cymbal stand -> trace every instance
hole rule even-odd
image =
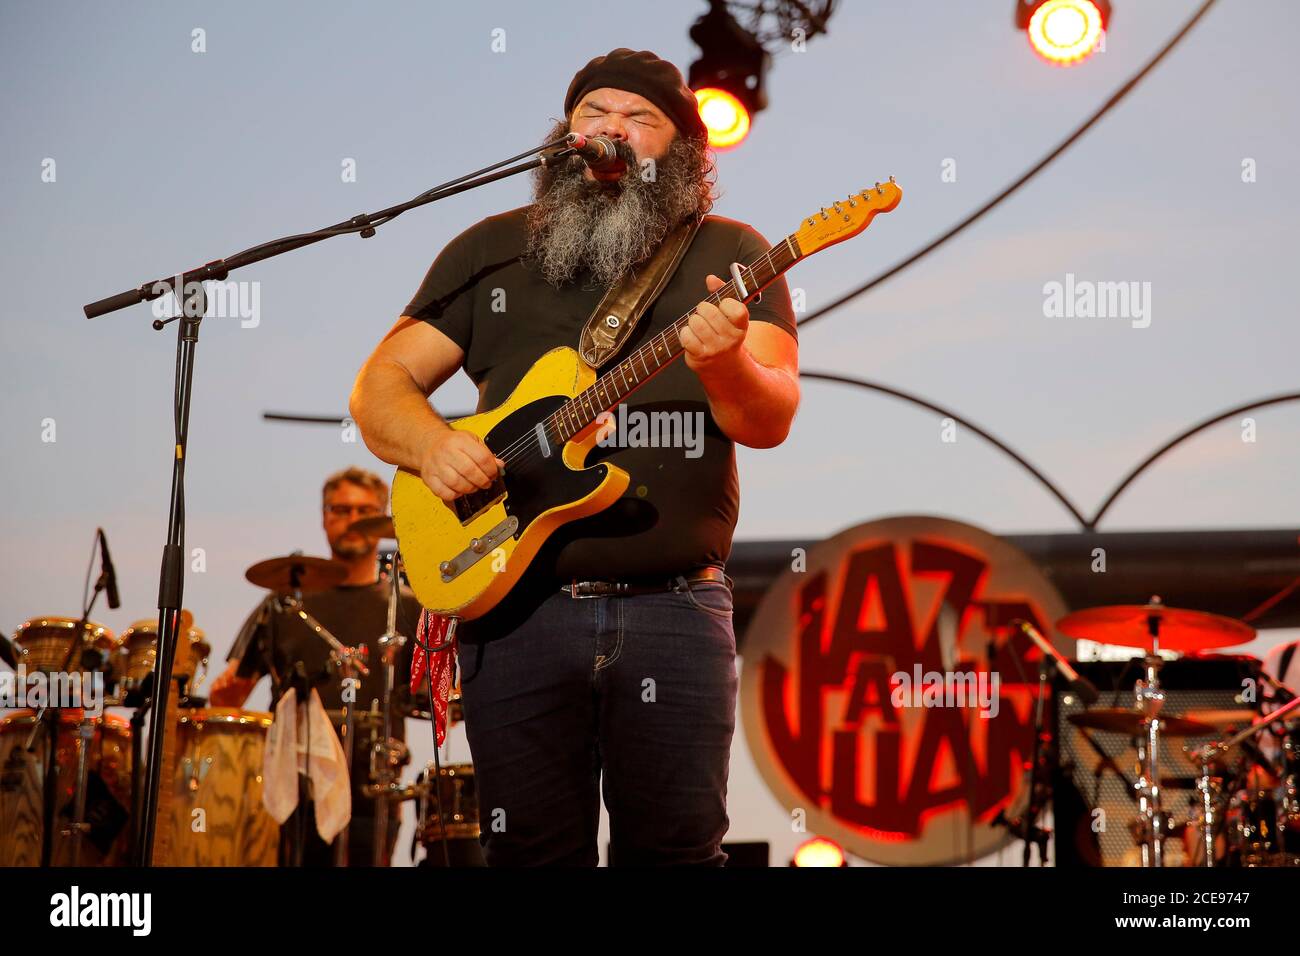
[[[1211,768],[1216,756],[1227,753],[1231,748],[1260,733],[1267,727],[1300,711],[1300,696],[1266,716],[1260,717],[1241,730],[1222,740],[1210,742],[1202,747],[1188,752],[1190,757],[1201,765],[1201,774],[1198,780],[1198,788],[1202,793],[1202,804],[1205,821],[1203,830],[1206,858],[1204,865],[1211,868],[1214,864],[1214,854],[1213,850],[1214,832],[1213,804],[1211,798]]]
[[[382,735],[373,745],[371,753],[371,767],[374,792],[378,795],[374,816],[373,861],[374,866],[386,866],[390,862],[387,848],[390,805],[389,791],[395,787],[399,776],[398,769],[407,753],[405,745],[393,739],[397,659],[407,639],[397,632],[397,616],[400,599],[401,579],[400,575],[401,559],[400,550],[394,550],[389,565],[389,592],[385,633],[378,639],[383,680]]]
[[[1163,817],[1161,788],[1159,776],[1160,711],[1165,701],[1165,695],[1159,684],[1159,671],[1163,661],[1159,654],[1159,617],[1152,615],[1148,617],[1148,629],[1152,643],[1151,652],[1144,657],[1144,678],[1136,681],[1135,696],[1138,708],[1144,715],[1145,736],[1139,749],[1141,772],[1137,785],[1139,800],[1139,811],[1143,824],[1142,866],[1156,868],[1163,867],[1165,824]]]

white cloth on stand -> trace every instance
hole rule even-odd
[[[313,689],[308,705],[299,705],[295,689],[290,688],[282,696],[275,709],[273,722],[268,732],[263,764],[263,803],[277,823],[283,824],[297,807],[299,795],[298,775],[307,774],[315,808],[316,828],[322,840],[330,843],[348,823],[351,815],[351,791],[345,753],[336,731],[330,722],[317,692]],[[310,737],[310,761],[306,751]]]

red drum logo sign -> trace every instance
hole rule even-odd
[[[776,580],[759,606],[745,636],[741,684],[742,719],[753,758],[774,795],[810,833],[835,839],[854,855],[882,864],[943,865],[972,861],[997,850],[1011,839],[1004,828],[989,825],[1001,809],[1012,815],[1025,801],[1024,767],[1031,757],[1039,654],[1023,636],[1011,637],[1007,625],[1017,618],[1033,622],[1067,656],[1073,656],[1073,642],[1054,634],[1052,624],[1067,612],[1058,592],[1024,554],[995,536],[959,522],[929,517],[896,517],[859,525],[820,543]]]

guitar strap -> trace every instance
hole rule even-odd
[[[591,368],[598,369],[607,362],[622,348],[643,315],[668,284],[693,240],[704,217],[692,216],[670,231],[660,246],[639,270],[630,271],[624,279],[609,289],[585,324],[580,339],[579,351],[582,358]]]

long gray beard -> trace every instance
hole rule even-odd
[[[592,183],[583,179],[584,164],[576,158],[558,167],[540,168],[535,176],[534,201],[528,216],[528,256],[548,283],[558,288],[588,269],[597,287],[609,287],[655,251],[670,229],[690,215],[706,212],[711,205],[707,174],[711,167],[704,149],[678,136],[654,167],[654,175],[648,182],[629,145],[620,141],[616,145],[628,169],[616,184]],[[566,134],[567,126],[561,123],[547,141]]]

